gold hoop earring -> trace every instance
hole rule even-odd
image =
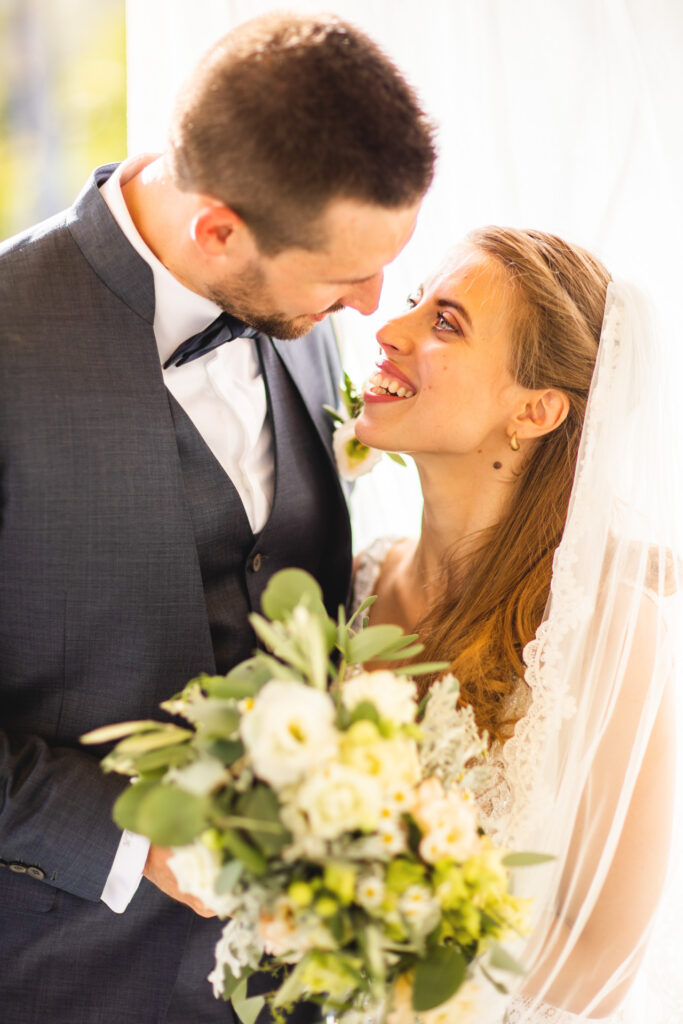
[[[514,431],[509,440],[510,446],[513,451],[517,451],[520,449],[520,445],[515,431]]]

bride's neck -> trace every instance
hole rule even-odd
[[[434,598],[443,579],[443,567],[454,558],[464,569],[478,549],[484,532],[500,520],[510,499],[515,478],[511,473],[485,466],[481,472],[476,472],[459,460],[437,456],[417,461],[424,501],[421,532],[413,557],[413,571]]]

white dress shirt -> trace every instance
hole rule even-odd
[[[272,503],[274,480],[273,439],[267,412],[266,395],[254,338],[237,338],[184,365],[163,370],[164,383],[195,425],[215,457],[229,476],[238,491],[253,531],[258,533],[265,525]],[[140,169],[148,160],[135,158],[122,164],[101,188],[101,193],[117,223],[132,246],[151,268],[154,278],[155,300],[154,332],[161,366],[181,343],[210,324],[223,311],[217,304],[182,285],[154,255],[138,233],[126,205],[121,188],[122,182]],[[100,899],[116,912],[123,912],[137,890],[150,845],[147,838],[125,830]]]

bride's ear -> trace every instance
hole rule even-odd
[[[513,419],[513,427],[519,438],[537,438],[549,433],[561,425],[567,417],[570,407],[570,403],[566,394],[560,390],[552,388],[532,393],[524,407]]]

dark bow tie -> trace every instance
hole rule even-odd
[[[163,368],[167,370],[171,365],[180,366],[187,362],[197,358],[227,342],[239,337],[254,337],[258,332],[255,328],[248,326],[227,312],[223,312],[203,330],[192,336],[178,346],[171,356],[163,363]]]

